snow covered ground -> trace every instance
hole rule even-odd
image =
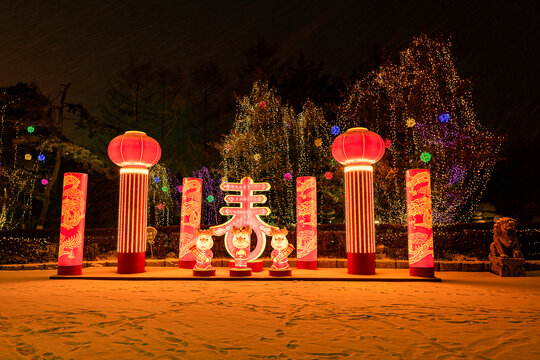
[[[356,359],[360,358],[447,359],[457,358],[478,359],[539,359],[540,352],[540,272],[527,272],[528,278],[500,278],[488,273],[439,272],[442,283],[326,282],[259,282],[154,281],[48,280],[55,270],[0,272],[0,359],[131,359],[140,358],[163,359]]]

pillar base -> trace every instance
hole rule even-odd
[[[253,272],[262,272],[264,268],[263,264],[264,265],[262,260],[251,260],[253,261],[248,261],[248,262],[247,266],[252,269]]]
[[[196,260],[179,260],[179,268],[188,269],[193,269],[196,264]]]
[[[419,267],[409,267],[409,275],[419,277],[434,278],[434,268],[432,267],[425,268]]]
[[[347,253],[347,265],[349,274],[366,275],[375,275],[375,253]]]
[[[290,269],[269,269],[269,276],[275,277],[279,277],[292,276],[292,270]]]
[[[216,271],[212,268],[208,269],[193,269],[193,276],[202,277],[206,277],[215,276]]]
[[[66,266],[58,266],[58,270],[57,274],[60,275],[82,275],[82,264],[78,265]]]
[[[317,260],[313,261],[302,261],[298,260],[297,263],[297,269],[304,269],[313,270],[317,270]]]
[[[230,268],[230,276],[233,277],[243,277],[250,276],[252,275],[252,271],[251,268],[247,267],[245,268]]]
[[[138,253],[118,253],[118,257],[117,272],[121,274],[126,274],[141,273],[145,272],[145,252],[140,252]]]

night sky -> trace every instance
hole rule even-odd
[[[301,53],[317,63],[322,62],[326,71],[335,76],[345,75],[372,59],[374,50],[383,48],[394,54],[406,48],[412,37],[423,33],[451,37],[459,75],[474,82],[473,98],[478,119],[493,132],[510,137],[504,152],[508,157],[505,163],[498,165],[486,198],[511,213],[517,211],[519,198],[533,203],[526,206],[538,209],[538,166],[535,158],[540,153],[537,143],[539,126],[538,95],[539,11],[535,2],[463,1],[296,1],[79,1],[5,1],[0,4],[0,86],[8,86],[20,82],[36,82],[47,95],[55,95],[63,83],[72,82],[68,101],[82,103],[97,115],[109,82],[119,70],[128,65],[130,60],[147,61],[169,68],[189,69],[201,61],[211,61],[220,65],[232,82],[245,59],[242,52],[261,38],[277,41],[283,58],[294,57]],[[508,199],[499,201],[495,195],[509,191],[516,200],[513,209]],[[520,176],[515,171],[526,171]],[[536,195],[527,195],[532,190]]]

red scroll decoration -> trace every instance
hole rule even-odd
[[[406,172],[407,215],[408,229],[408,239],[409,267],[411,276],[430,277],[434,277],[433,236],[430,172],[426,169],[413,169]]]
[[[298,269],[317,269],[317,209],[316,186],[316,177],[297,177],[297,265]]]
[[[202,179],[196,178],[184,178],[183,181],[182,193],[181,216],[179,255],[179,268],[193,269],[196,263],[196,259],[190,249],[195,244],[197,237],[197,230],[199,229],[201,220],[202,192]]]
[[[84,244],[85,222],[87,184],[88,175],[83,173],[64,173],[61,219],[60,237],[58,263],[58,275],[82,275],[83,246]]]

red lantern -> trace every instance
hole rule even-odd
[[[110,159],[117,165],[121,167],[149,168],[157,163],[161,156],[161,150],[158,142],[154,139],[148,136],[144,132],[136,131],[127,131],[124,135],[116,136],[110,143],[108,147],[108,154]]]
[[[385,150],[385,144],[383,140],[379,135],[364,128],[353,128],[338,136],[334,141],[332,145],[332,155],[338,162],[344,165],[350,165],[373,164],[377,162],[383,157]]]
[[[364,128],[353,128],[338,136],[332,145],[332,154],[335,159],[345,166],[346,236],[348,273],[368,275],[375,273],[375,244],[374,221],[373,188],[373,169],[371,165],[380,160],[384,154],[385,148],[384,142],[380,136]]]
[[[161,149],[156,140],[139,131],[127,131],[124,135],[120,135],[112,140],[108,148],[108,155],[115,164],[122,167],[120,171],[120,191],[118,237],[118,261],[117,272],[122,273],[139,273],[145,271],[146,234],[147,218],[148,168],[157,163],[161,155]]]

